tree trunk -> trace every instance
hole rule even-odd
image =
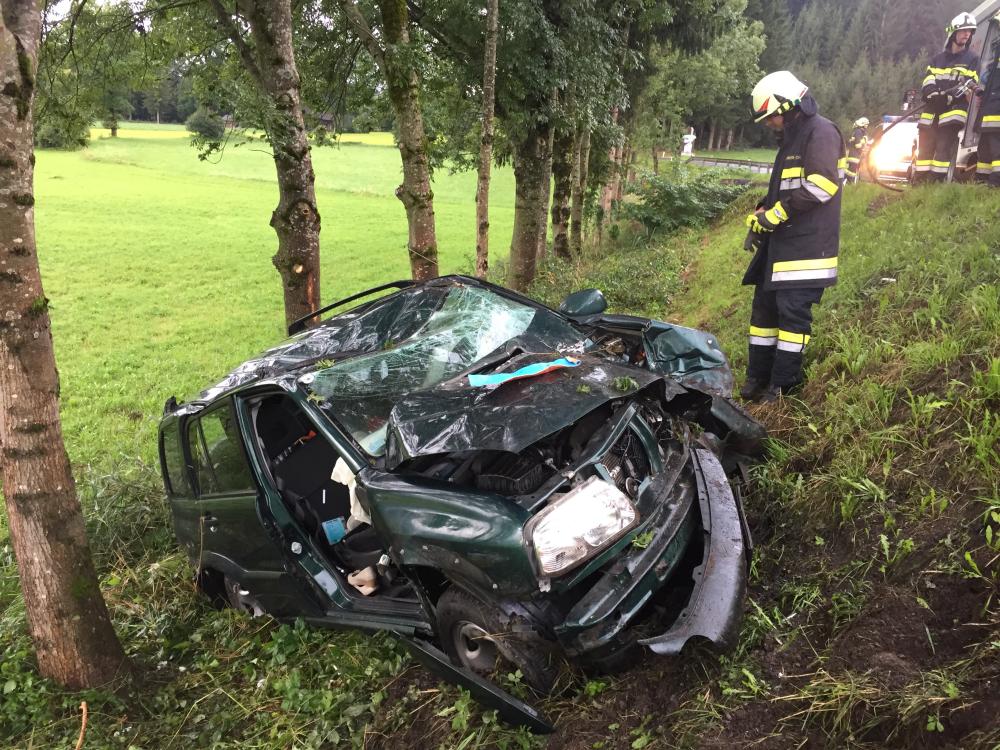
[[[110,129],[110,137],[115,138],[118,134],[118,125],[116,121],[110,125],[109,131]]]
[[[652,154],[653,170],[654,175],[659,175],[659,154],[657,146],[653,146],[651,150]]]
[[[726,136],[725,151],[731,151],[734,135],[733,128],[729,127],[727,131]]]
[[[551,217],[553,240],[553,251],[556,256],[566,259],[571,258],[569,235],[570,203],[577,166],[574,164],[575,146],[574,130],[567,128],[558,129],[553,140],[552,169],[554,181]]]
[[[630,143],[624,148],[622,167],[624,171],[624,179],[619,181],[616,199],[619,202],[623,200],[624,194],[627,187],[635,182],[636,178],[635,166],[637,159],[637,155]]]
[[[708,148],[711,152],[712,151],[716,150],[716,145],[715,141],[716,135],[716,121],[712,118],[709,125]]]
[[[403,165],[403,182],[396,190],[396,194],[405,207],[409,231],[409,250],[411,273],[414,280],[421,281],[439,276],[438,251],[429,158],[420,102],[420,77],[410,49],[408,9],[405,0],[382,0],[378,3],[381,13],[386,42],[385,57],[385,75],[387,80],[389,97],[395,113],[399,138],[398,145]]]
[[[570,242],[571,249],[574,254],[579,254],[582,250],[582,244],[584,213],[584,208],[589,172],[590,142],[591,137],[589,127],[584,126],[579,137],[576,157],[577,165],[577,178],[573,186],[573,192],[571,197]]]
[[[484,280],[488,274],[489,221],[488,211],[490,178],[492,158],[497,39],[498,33],[498,0],[487,0],[486,36],[485,40],[482,131],[478,170],[476,201],[476,222],[477,232],[476,255],[476,276]]]
[[[620,175],[620,167],[622,155],[622,142],[617,142],[609,148],[609,159],[611,166],[611,171],[607,183],[603,186],[599,205],[601,210],[601,224],[610,219],[611,207],[618,190],[618,182]],[[612,123],[618,123],[619,114],[617,106],[612,113]]]
[[[542,156],[547,135],[547,126],[535,125],[522,141],[514,144],[515,208],[508,276],[508,286],[517,291],[525,291],[534,278],[536,269],[539,215],[538,208],[539,187],[543,171]]]
[[[124,652],[114,632],[91,559],[84,521],[62,436],[58,403],[59,387],[46,300],[41,282],[35,242],[33,207],[33,130],[32,107],[42,15],[34,0],[4,0],[0,5],[0,187],[0,309],[4,310],[0,326],[0,461],[10,537],[17,562],[29,629],[35,648],[40,673],[73,690],[103,686],[129,669]]]
[[[383,21],[380,33],[376,35],[355,0],[338,0],[341,10],[368,50],[386,81],[389,98],[394,110],[398,132],[398,143],[403,169],[403,182],[395,192],[406,210],[409,233],[408,247],[412,277],[420,281],[438,276],[438,253],[429,161],[420,101],[420,79],[409,37],[409,18],[406,0],[380,0],[376,3]]]
[[[552,156],[554,129],[551,124],[547,124],[544,129],[545,133],[542,156],[542,171],[539,184],[539,197],[537,206],[538,214],[538,236],[536,248],[536,262],[541,264],[547,253],[548,218],[552,187]]]
[[[314,175],[301,105],[301,85],[294,54],[292,35],[292,16],[290,0],[246,0],[240,3],[240,13],[249,24],[254,47],[247,44],[238,25],[219,0],[211,0],[214,11],[239,52],[242,64],[263,94],[272,102],[278,116],[273,119],[267,133],[275,163],[279,192],[279,202],[272,214],[270,224],[278,237],[278,250],[271,260],[282,278],[286,325],[320,307],[320,278],[319,247],[320,217],[315,200]]]

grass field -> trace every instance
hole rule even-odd
[[[188,398],[243,359],[284,337],[280,281],[270,261],[277,243],[268,221],[278,198],[272,159],[264,144],[229,145],[222,156],[200,162],[182,127],[128,123],[115,139],[96,129],[90,148],[80,152],[39,151],[36,175],[38,242],[46,294],[50,298],[57,359],[62,377],[63,418],[69,450],[75,463],[105,467],[127,453],[152,461],[155,427],[164,400],[172,394]],[[400,158],[389,133],[344,136],[344,145],[313,150],[318,205],[322,218],[322,299],[331,300],[408,274],[406,213],[393,193],[400,179]],[[475,175],[440,172],[433,184],[442,273],[471,269],[474,255]],[[513,181],[510,169],[494,170],[491,215],[492,258],[504,258],[509,247],[513,209]]]
[[[713,157],[723,159],[741,160],[772,163],[775,157],[776,149],[758,148],[752,148],[750,149],[742,149],[707,151],[695,151],[695,157]]]

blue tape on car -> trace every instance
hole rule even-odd
[[[341,516],[323,522],[322,527],[329,544],[333,545],[338,543],[343,539],[346,534],[346,528],[344,520]]]
[[[496,386],[517,379],[539,376],[552,371],[565,368],[575,367],[580,364],[580,360],[572,357],[566,357],[554,361],[531,364],[509,373],[497,373],[486,375],[469,374],[468,379],[471,387]]]

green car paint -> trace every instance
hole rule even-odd
[[[443,586],[455,586],[499,608],[539,618],[535,628],[549,633],[571,657],[618,648],[661,590],[678,583],[683,560],[694,542],[710,536],[704,512],[714,504],[713,488],[690,479],[698,470],[687,431],[666,422],[698,418],[718,435],[730,430],[749,445],[759,438],[759,426],[727,399],[732,377],[725,359],[711,335],[641,318],[605,315],[600,293],[590,289],[566,309],[567,318],[513,293],[473,279],[450,277],[418,285],[403,281],[387,286],[401,291],[346,312],[248,362],[189,404],[168,403],[160,428],[161,462],[177,537],[203,582],[205,572],[238,582],[269,612],[282,618],[299,617],[316,626],[387,630],[409,640],[422,659],[439,652],[435,602]],[[403,599],[360,595],[291,506],[255,425],[255,410],[268,398],[278,398],[307,419],[319,439],[349,468],[356,482],[356,494],[385,553],[379,563],[398,571],[417,596]],[[553,501],[593,475],[628,492],[639,517],[629,530],[564,573],[550,577],[540,573],[530,537],[531,519]],[[439,351],[412,345],[438,314],[419,307],[426,298],[439,307],[454,295],[468,294],[469,305],[452,318],[460,323],[485,305],[489,315],[510,308],[517,347],[508,344],[489,355],[445,354],[436,369],[407,363],[408,351]],[[234,493],[200,493],[195,456],[198,450],[232,464],[232,446],[190,443],[187,432],[217,408],[230,409],[252,489]],[[504,493],[425,475],[425,468],[440,458],[455,475],[480,455],[521,455],[522,450],[549,474],[535,490]],[[527,358],[551,358],[556,346],[583,347],[584,365],[480,392],[471,391],[461,378],[478,367],[515,367]],[[380,402],[370,419],[341,420],[342,409],[382,397],[376,385],[410,377],[417,390],[399,392],[406,409]],[[738,619],[741,594],[722,603],[727,632]],[[562,445],[574,445],[574,460],[558,467],[543,451],[566,452]],[[362,388],[353,401],[336,401],[341,383]],[[338,381],[322,374],[338,372],[355,357],[365,361]],[[465,684],[483,700],[497,698],[470,676]],[[731,574],[745,575],[746,557],[738,550]],[[470,333],[460,331],[454,352],[464,352]],[[420,410],[442,407],[453,410],[425,418]],[[371,440],[381,423],[385,447]],[[613,384],[624,377],[631,382],[624,392]],[[462,675],[461,666],[450,666],[449,675]],[[504,423],[505,410],[521,416]],[[648,544],[632,545],[638,535]]]

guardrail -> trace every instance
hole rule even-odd
[[[748,170],[753,173],[764,174],[770,174],[772,167],[772,163],[745,160],[727,159],[712,157],[692,157],[688,162],[696,166],[739,169],[743,169]]]

